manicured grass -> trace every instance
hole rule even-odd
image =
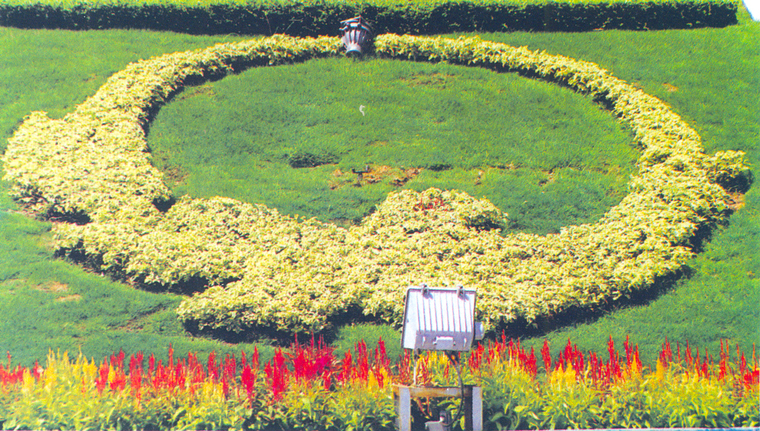
[[[5,138],[10,137],[15,127],[32,111],[46,111],[54,118],[61,117],[94,93],[112,74],[120,70],[130,62],[174,51],[203,48],[215,43],[243,39],[242,37],[224,36],[189,36],[180,34],[125,30],[77,32],[73,31],[27,30],[0,27],[0,49],[2,86],[0,90],[0,131],[3,137],[0,148],[5,149]]]
[[[48,349],[77,350],[98,359],[121,347],[129,353],[139,350],[164,356],[170,342],[180,356],[189,350],[204,352],[250,351],[253,345],[233,345],[190,337],[174,319],[172,307],[180,298],[171,294],[145,292],[123,286],[54,258],[48,222],[34,221],[16,212],[20,209],[6,196],[7,184],[0,185],[0,305],[0,351],[11,351],[15,362],[30,365],[47,354]],[[754,90],[759,88],[760,26],[743,18],[739,25],[720,29],[649,32],[540,33],[487,34],[482,37],[541,49],[595,62],[665,101],[702,135],[707,152],[741,148],[756,167],[760,158],[757,141],[760,131],[756,114],[760,109]],[[555,354],[570,337],[582,350],[604,351],[610,333],[619,347],[627,334],[642,348],[642,359],[649,364],[666,336],[673,342],[688,343],[716,352],[720,337],[740,344],[746,352],[758,341],[760,285],[756,274],[760,264],[760,251],[757,246],[760,233],[760,201],[755,187],[745,197],[745,205],[730,220],[729,226],[716,228],[703,253],[690,262],[691,273],[677,282],[670,290],[649,303],[618,310],[599,319],[547,333]],[[94,92],[109,76],[134,60],[167,52],[203,47],[233,38],[133,31],[80,32],[24,30],[0,28],[0,119],[1,149],[17,124],[32,110],[45,110],[59,118]],[[401,335],[388,327],[348,327],[338,330],[336,345],[345,350],[361,337]],[[181,98],[207,87],[200,87],[181,93],[167,109],[182,102]],[[246,86],[247,73],[211,84],[213,90],[229,79],[237,79]],[[437,173],[470,174],[465,165],[458,171],[454,169]],[[539,347],[544,337],[523,341]],[[566,193],[580,193],[571,182]],[[436,66],[421,65],[427,71]],[[366,104],[370,115],[374,105]]]
[[[760,24],[750,21],[742,10],[739,25],[726,28],[689,31],[562,33],[516,33],[484,35],[484,38],[592,61],[666,102],[701,135],[706,152],[740,150],[747,152],[747,160],[756,168],[760,159],[760,122],[758,116],[760,105],[755,89],[760,88],[760,46],[750,41],[760,39]],[[569,338],[583,350],[603,351],[606,340],[612,334],[619,347],[627,335],[642,348],[642,359],[650,365],[655,361],[657,350],[666,337],[673,342],[690,343],[717,352],[722,338],[741,345],[746,352],[760,342],[760,281],[757,270],[760,266],[760,198],[756,185],[745,195],[743,207],[730,218],[728,226],[715,228],[703,252],[690,262],[691,271],[666,293],[645,305],[634,306],[611,313],[595,321],[555,331],[547,335],[555,354],[562,348]],[[542,338],[528,342],[540,348]]]
[[[214,350],[220,354],[239,354],[241,349],[252,351],[254,345],[246,344],[235,346],[189,337],[176,317],[175,309],[182,298],[177,295],[141,291],[85,271],[64,261],[51,258],[49,225],[3,209],[0,213],[0,321],[0,350],[11,352],[15,363],[30,364],[36,359],[44,359],[50,350],[75,354],[80,351],[88,357],[100,358],[123,349],[128,355],[139,351],[152,352],[164,358],[170,344],[178,353],[199,352],[202,357]],[[270,347],[260,346],[261,357],[271,357],[273,353]],[[6,201],[2,208],[9,208]]]
[[[50,349],[76,353],[80,350],[89,357],[101,358],[123,348],[126,353],[153,352],[164,358],[170,343],[180,355],[194,350],[202,358],[212,351],[239,354],[241,349],[253,350],[253,345],[230,345],[211,340],[192,338],[180,325],[173,310],[182,298],[176,295],[141,291],[114,282],[53,257],[50,223],[37,221],[18,213],[19,208],[8,196],[8,184],[0,182],[0,315],[0,351],[12,353],[14,362],[29,365],[36,359],[44,359]],[[200,48],[233,39],[229,37],[203,37],[139,31],[72,32],[0,28],[0,77],[3,84],[0,88],[0,146],[3,150],[16,125],[33,110],[46,110],[54,117],[61,117],[94,93],[107,78],[130,62],[173,51]],[[261,356],[272,357],[272,349],[260,343]]]
[[[187,89],[159,112],[151,127],[149,141],[155,164],[174,180],[175,194],[202,197],[221,195],[277,208],[283,213],[334,221],[360,222],[393,190],[411,188],[419,191],[432,187],[463,190],[476,197],[486,197],[511,216],[512,228],[538,233],[557,232],[561,226],[593,222],[623,197],[637,154],[624,127],[586,97],[555,85],[510,74],[500,74],[479,68],[385,60],[336,58],[311,61],[294,66],[259,68],[209,84]],[[371,171],[361,184],[351,170],[365,170],[368,165]],[[366,181],[373,175],[378,182]]]
[[[647,304],[623,308],[598,319],[557,330],[546,335],[555,355],[570,339],[584,351],[593,350],[602,353],[611,334],[617,347],[621,346],[627,335],[640,346],[642,361],[651,366],[657,358],[660,346],[666,339],[685,346],[686,342],[717,355],[721,340],[726,340],[732,348],[737,344],[746,352],[751,352],[754,344],[760,344],[760,284],[758,280],[760,232],[760,204],[757,191],[753,189],[747,196],[747,206],[731,218],[731,226],[716,229],[704,252],[690,262],[691,274],[677,282],[673,288]],[[527,340],[526,346],[532,346],[538,351],[541,347],[544,337]]]

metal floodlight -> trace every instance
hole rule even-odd
[[[457,288],[430,288],[423,284],[418,287],[409,287],[406,294],[404,318],[402,333],[402,347],[416,351],[421,350],[450,351],[469,351],[474,341],[483,339],[484,332],[482,323],[474,321],[476,294],[475,289],[464,289],[461,285]]]
[[[340,30],[342,33],[342,40],[346,49],[346,53],[349,55],[361,55],[364,44],[372,38],[372,28],[369,23],[364,20],[361,16],[359,16],[346,20],[340,22],[341,26]]]
[[[425,423],[426,431],[450,431],[453,424],[465,417],[465,431],[482,431],[482,388],[475,386],[465,386],[461,376],[458,352],[469,351],[472,347],[474,340],[483,340],[484,330],[482,323],[474,321],[477,291],[459,286],[455,288],[430,288],[424,284],[418,287],[412,286],[407,289],[402,334],[402,348],[411,349],[416,354],[422,350],[443,351],[453,364],[459,380],[459,387],[416,387],[417,365],[414,373],[412,386],[395,385],[395,389],[399,431],[411,431],[411,398],[430,397],[450,397],[459,394],[460,402],[456,415],[452,418],[448,411],[441,411],[438,421],[431,420]]]

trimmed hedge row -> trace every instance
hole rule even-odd
[[[750,177],[741,152],[702,153],[700,137],[664,104],[591,63],[472,38],[450,39],[382,35],[375,40],[375,54],[387,58],[447,62],[516,72],[554,82],[595,97],[630,126],[642,150],[638,173],[630,181],[630,194],[594,224],[566,227],[557,235],[499,234],[505,216],[489,202],[454,191],[400,192],[392,195],[359,226],[346,229],[312,220],[302,222],[265,207],[224,198],[194,199],[184,197],[169,208],[170,192],[150,162],[143,128],[152,112],[188,80],[192,82],[252,66],[289,63],[327,55],[340,55],[341,43],[335,38],[301,39],[280,36],[214,46],[204,50],[171,54],[132,64],[109,79],[98,92],[61,120],[51,120],[42,112],[31,113],[9,141],[4,166],[16,197],[34,206],[39,213],[85,214],[84,224],[54,224],[57,245],[65,253],[88,257],[92,266],[131,281],[171,286],[195,279],[207,280],[212,287],[184,301],[178,311],[181,318],[204,326],[238,331],[260,326],[289,331],[321,330],[346,310],[359,308],[366,314],[396,322],[402,317],[405,287],[423,282],[433,285],[464,285],[479,289],[479,316],[489,328],[521,319],[529,322],[570,309],[594,307],[649,287],[659,278],[679,273],[693,253],[692,239],[702,229],[727,218],[732,200],[725,190],[738,179]]]
[[[95,2],[78,0],[66,2],[47,0],[28,1],[7,0],[0,2],[0,25],[27,28],[100,29],[111,28],[134,28],[172,31],[195,34],[271,34],[282,33],[299,36],[337,35],[340,21],[359,14],[374,24],[377,33],[435,34],[463,31],[495,32],[500,31],[585,31],[597,29],[617,29],[650,30],[672,28],[721,27],[736,23],[737,2],[732,0],[666,0],[634,1],[612,0],[607,2],[562,0],[483,0],[475,2],[462,0],[431,0],[410,2],[393,0],[369,0],[358,2],[331,0],[241,1],[225,0],[200,2],[149,0],[106,0]]]

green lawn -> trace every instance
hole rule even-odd
[[[355,69],[344,60],[337,59],[296,66],[251,71],[181,93],[159,115],[150,136],[157,166],[174,171],[174,190],[203,196],[223,193],[242,200],[291,203],[288,197],[281,202],[256,189],[261,180],[246,169],[248,156],[240,157],[241,143],[260,149],[257,163],[273,165],[264,170],[290,187],[300,187],[291,177],[312,171],[317,185],[333,180],[333,171],[360,168],[365,164],[429,168],[406,184],[411,188],[426,175],[431,184],[469,184],[471,194],[490,196],[511,214],[516,228],[542,232],[597,216],[625,191],[618,182],[635,154],[626,154],[627,133],[588,100],[561,89],[511,76],[491,76],[492,72],[433,65],[396,65],[369,60],[353,65],[362,73],[351,79],[375,80],[373,95],[355,95],[343,105],[328,71],[343,68],[345,78]],[[96,359],[122,347],[128,354],[140,350],[164,355],[171,342],[179,356],[191,351],[228,353],[254,347],[191,337],[176,320],[172,309],[181,299],[176,295],[143,291],[119,284],[54,257],[49,222],[32,220],[7,196],[8,184],[1,184],[0,203],[0,351],[10,351],[15,362],[29,365],[52,350],[78,351]],[[707,152],[739,148],[755,167],[760,160],[757,90],[760,86],[760,24],[748,21],[744,12],[738,25],[720,29],[676,30],[651,32],[519,33],[481,34],[485,38],[595,62],[671,105],[702,137]],[[692,260],[689,273],[658,297],[642,304],[623,307],[599,318],[567,326],[545,334],[556,352],[570,338],[583,350],[604,351],[610,334],[620,346],[627,333],[642,350],[642,359],[650,364],[665,336],[673,342],[690,343],[717,353],[720,338],[739,343],[746,352],[759,340],[760,266],[760,199],[755,186],[743,197],[744,203],[727,225],[715,228],[702,253]],[[40,109],[60,118],[92,94],[108,77],[132,61],[168,52],[205,47],[217,42],[243,39],[237,36],[198,36],[140,31],[58,31],[0,28],[0,150],[27,113]],[[457,136],[460,126],[434,128],[430,123],[442,116],[442,124],[456,121],[458,102],[470,113],[481,89],[506,90],[521,97],[537,89],[529,108],[506,112],[524,115],[526,131],[556,120],[557,134],[505,139],[529,145],[516,157],[528,180],[508,176],[489,184],[491,171],[502,172],[480,149],[467,153],[473,135]],[[302,124],[267,129],[286,134],[261,144],[248,141],[268,121],[247,121],[262,112],[250,99],[236,120],[227,102],[210,109],[210,93],[222,100],[240,101],[239,91],[260,84],[257,91],[272,92],[265,98],[283,110],[294,109]],[[349,139],[338,115],[325,117],[308,104],[328,100],[339,114],[351,113],[368,126],[360,134],[372,136],[362,144],[376,153],[358,153],[340,148]],[[384,119],[380,127],[369,122],[373,114],[385,114],[381,97],[391,87],[390,106],[424,98],[429,106],[420,112],[421,127]],[[339,186],[335,207],[350,205],[362,215],[393,186]],[[226,131],[208,131],[214,140],[230,134],[226,148],[214,147],[207,165],[192,146],[172,151],[201,133],[194,127],[246,124]],[[400,337],[393,328],[360,326],[339,329],[335,345],[344,350],[359,338]],[[312,203],[291,206],[288,212],[351,222],[361,215]],[[567,143],[607,142],[619,148],[574,146],[579,162],[566,164],[553,152],[541,151],[542,139],[564,149]],[[469,158],[439,161],[451,169],[431,170],[440,152],[429,147],[450,137]],[[297,151],[326,155],[331,163],[314,168],[293,168],[287,163]],[[562,197],[578,207],[593,192],[606,196],[609,202],[590,197],[587,209],[561,212],[555,219],[549,209]],[[198,110],[198,115],[220,115],[222,120],[205,119],[192,123],[182,119],[205,97],[207,109]],[[297,90],[301,103],[291,104],[292,88],[303,82],[322,82],[315,91]],[[514,119],[501,131],[477,143],[487,146],[514,131]],[[208,172],[234,180],[216,190],[208,189]],[[419,139],[422,160],[413,160],[400,149]],[[329,129],[337,135],[322,148],[308,145]],[[502,113],[515,100],[505,96],[486,108]],[[411,78],[430,80],[405,94],[400,90]],[[521,193],[532,200],[532,208],[520,210],[514,198]],[[539,184],[552,168],[571,174]],[[265,360],[272,350],[263,339],[259,345]],[[332,190],[298,191],[319,198]],[[229,169],[211,171],[218,156]],[[590,135],[575,139],[577,130],[591,127]],[[544,335],[524,341],[533,346],[543,343]],[[272,81],[294,82],[280,88],[281,99]],[[442,82],[459,90],[449,94],[439,88]],[[485,179],[476,186],[477,170],[485,171]],[[181,140],[159,143],[159,134]],[[359,104],[365,104],[367,117],[359,117]],[[278,125],[284,117],[273,116],[268,124]],[[505,184],[520,184],[505,194]],[[491,133],[492,126],[471,133]],[[389,141],[386,145],[365,145],[376,141]],[[507,151],[495,143],[492,151]],[[429,134],[416,138],[417,129]]]
[[[563,33],[518,33],[487,35],[488,39],[592,61],[666,102],[700,134],[706,151],[741,150],[747,152],[747,159],[756,169],[760,160],[760,101],[756,96],[760,83],[760,46],[754,42],[760,35],[760,24],[749,21],[747,12],[740,9],[740,25],[725,28],[688,31]],[[713,352],[718,351],[721,338],[740,343],[746,351],[760,340],[760,281],[757,270],[760,266],[760,196],[755,185],[744,197],[744,206],[732,216],[728,226],[716,227],[703,253],[692,260],[690,273],[664,294],[649,303],[620,310],[594,321],[552,332],[547,336],[556,352],[569,338],[583,350],[603,350],[604,344],[611,334],[619,347],[627,334],[642,348],[642,358],[651,363],[664,339],[703,346]],[[542,339],[529,342],[538,346]]]
[[[316,60],[292,66],[252,69],[241,74],[185,91],[159,112],[151,126],[148,142],[157,164],[173,182],[175,194],[197,197],[224,196],[277,208],[281,212],[333,222],[360,222],[392,191],[407,187],[419,191],[432,187],[463,190],[474,196],[487,198],[510,215],[511,228],[538,233],[557,232],[561,226],[594,222],[626,193],[626,185],[638,155],[627,132],[609,113],[599,109],[590,98],[545,82],[471,67],[371,59],[360,61],[337,58]],[[358,181],[352,170],[364,170],[368,165],[377,182]]]

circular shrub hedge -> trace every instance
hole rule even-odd
[[[201,279],[209,288],[186,299],[178,309],[180,318],[207,327],[237,331],[263,326],[288,331],[321,330],[345,310],[360,308],[368,315],[398,323],[403,311],[403,296],[407,286],[424,282],[430,285],[463,285],[479,289],[479,314],[489,328],[519,319],[529,322],[576,307],[596,307],[650,286],[659,278],[679,272],[694,252],[690,242],[699,229],[728,217],[731,199],[723,186],[747,171],[740,151],[704,155],[699,136],[663,103],[590,63],[473,38],[450,39],[389,35],[376,37],[374,55],[397,59],[446,62],[489,68],[547,80],[593,96],[630,126],[641,149],[637,173],[629,183],[630,193],[596,223],[567,227],[558,234],[540,236],[521,233],[499,234],[506,216],[487,200],[478,200],[462,192],[431,189],[421,193],[404,191],[390,195],[361,225],[346,229],[312,220],[303,221],[279,214],[276,210],[221,197],[209,199],[172,198],[159,171],[150,165],[144,130],[152,112],[184,85],[251,67],[291,63],[317,57],[341,55],[341,42],[336,38],[296,38],[281,36],[218,45],[202,50],[170,54],[132,64],[109,79],[98,92],[61,120],[51,120],[42,112],[31,113],[11,139],[2,161],[15,196],[42,214],[74,214],[81,223],[57,223],[52,227],[61,252],[86,257],[89,265],[135,283],[171,286]]]

